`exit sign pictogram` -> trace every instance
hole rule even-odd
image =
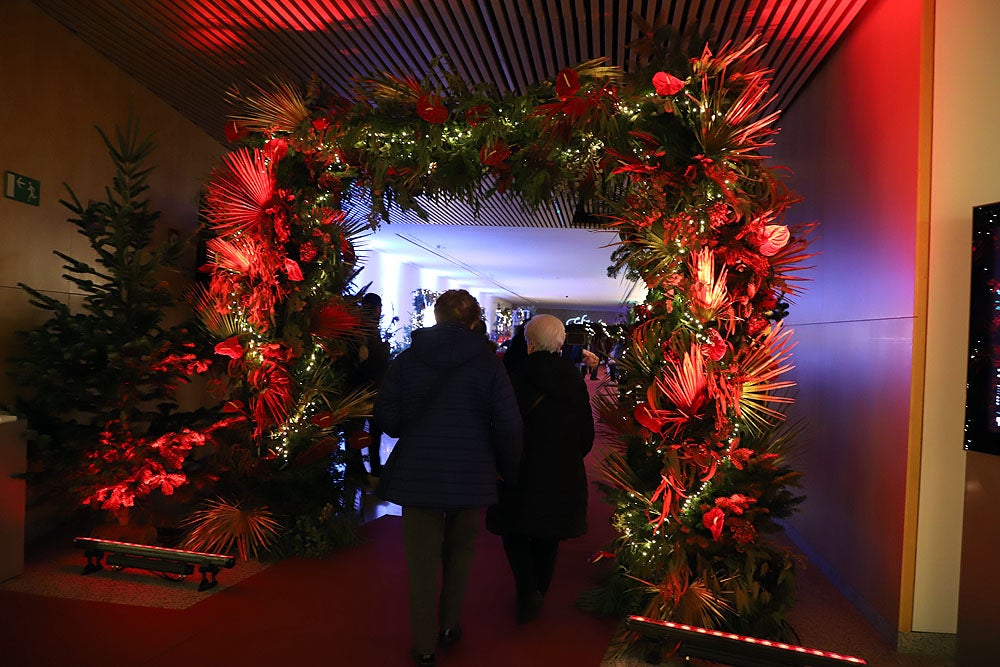
[[[9,171],[5,171],[5,196],[16,201],[36,206],[40,206],[40,181],[32,178]]]

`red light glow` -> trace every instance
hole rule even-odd
[[[323,31],[339,25],[370,21],[373,15],[354,5],[340,0],[320,0],[308,3],[282,3],[263,0],[251,0],[247,2],[204,2],[193,0],[182,10],[182,20],[191,30],[271,30],[305,32]],[[339,26],[347,29],[347,24]]]

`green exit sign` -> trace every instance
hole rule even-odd
[[[36,206],[40,206],[40,181],[35,179],[12,172],[6,170],[5,175],[5,196],[16,201]]]

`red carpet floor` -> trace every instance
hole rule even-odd
[[[0,664],[8,667],[91,666],[197,667],[202,666],[390,666],[411,664],[407,593],[400,518],[388,514],[361,527],[365,543],[321,559],[290,559],[273,565],[182,610],[133,606],[0,591]],[[515,624],[513,582],[499,538],[482,530],[478,539],[473,571],[463,614],[464,637],[459,644],[439,653],[438,665],[461,667],[576,665],[597,667],[605,654],[619,619],[597,619],[573,606],[582,592],[597,586],[604,567],[590,564],[587,559],[610,540],[609,509],[596,489],[591,489],[589,535],[562,543],[554,580],[540,617],[528,626]],[[592,465],[600,455],[600,444],[587,460]],[[225,569],[218,578],[225,584]]]
[[[321,560],[294,559],[282,561],[181,611],[0,592],[0,664],[11,666],[88,665],[135,665],[173,667],[188,665],[408,665],[410,641],[400,517],[386,515],[364,526],[365,543]],[[483,531],[480,537],[463,618],[464,640],[439,656],[439,665],[599,665],[617,622],[613,619],[597,619],[573,607],[578,595],[596,584],[598,569],[586,561],[594,549],[586,537],[564,543],[553,585],[540,618],[530,625],[516,625],[513,616],[513,585],[499,539]]]
[[[399,517],[388,514],[363,526],[364,544],[317,560],[293,559],[277,563],[242,580],[226,569],[219,575],[220,587],[189,607],[172,609],[45,596],[0,589],[0,667],[209,667],[309,667],[315,665],[371,667],[411,665],[406,579]],[[590,496],[590,534],[562,544],[555,577],[540,618],[525,627],[513,622],[514,587],[499,538],[481,531],[463,617],[465,636],[457,646],[438,654],[441,667],[495,667],[600,666],[619,619],[597,619],[573,607],[580,594],[597,586],[608,564],[592,566],[587,559],[610,540],[612,532],[608,524],[611,509],[593,487]],[[800,574],[800,600],[789,618],[805,645],[865,657],[873,667],[954,667],[954,661],[944,657],[902,655],[893,650],[820,572],[806,567]],[[163,581],[150,575],[151,581],[136,584],[136,600],[144,596],[147,603],[163,590]],[[591,481],[597,477],[592,468],[606,449],[606,435],[599,425],[598,443],[588,459]],[[387,508],[365,503],[367,517]],[[196,588],[196,576],[176,585]]]

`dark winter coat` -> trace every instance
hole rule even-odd
[[[463,508],[484,507],[497,502],[497,474],[508,480],[516,480],[522,443],[522,422],[510,380],[499,358],[484,345],[482,336],[457,324],[445,323],[412,332],[412,345],[391,363],[375,404],[374,416],[388,435],[399,439],[386,463],[376,491],[380,498],[404,506],[439,508]],[[452,370],[427,406],[425,397],[443,373]]]
[[[594,421],[586,383],[574,365],[556,353],[532,352],[511,376],[524,422],[524,445],[517,485],[505,487],[500,507],[489,510],[487,527],[494,533],[517,534],[546,539],[564,539],[585,535],[588,490],[584,459],[591,449],[594,441]]]

